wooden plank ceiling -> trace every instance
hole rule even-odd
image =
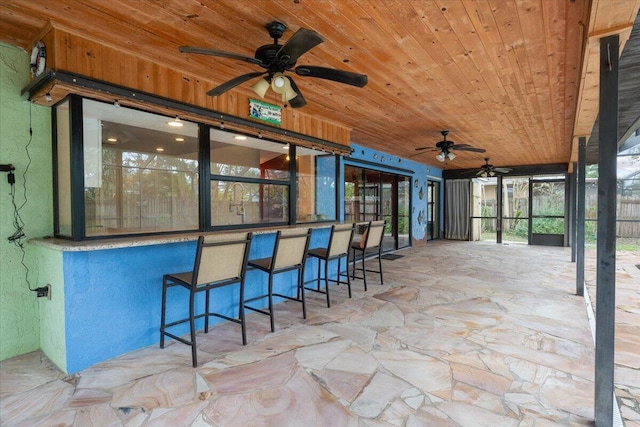
[[[324,80],[293,75],[308,103],[303,112],[352,127],[352,142],[442,168],[431,150],[416,156],[415,147],[433,146],[441,139],[440,130],[450,129],[449,140],[487,149],[486,153],[457,152],[458,158],[443,165],[448,169],[479,167],[487,155],[495,166],[509,166],[569,163],[575,153],[574,129],[579,125],[590,131],[596,116],[575,114],[578,108],[597,112],[597,102],[581,88],[590,77],[582,66],[587,35],[629,28],[638,12],[639,0],[598,1],[576,0],[464,0],[407,1],[393,0],[86,0],[3,0],[0,4],[0,41],[29,51],[49,24],[151,61],[219,83],[245,73],[262,70],[255,65],[225,58],[178,53],[179,45],[198,46],[253,56],[255,48],[272,42],[264,26],[275,19],[289,26],[281,42],[285,42],[300,27],[312,29],[324,37],[324,42],[303,55],[297,64],[318,65],[367,74],[370,82],[362,89]],[[234,89],[252,95],[249,82]],[[597,9],[599,26],[590,25]],[[612,2],[616,7],[599,7]]]

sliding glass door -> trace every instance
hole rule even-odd
[[[390,251],[410,245],[410,177],[348,165],[345,165],[345,198],[344,202],[345,222],[363,223],[378,220],[385,220],[387,224],[383,241],[383,251]]]
[[[439,233],[440,228],[439,223],[439,194],[440,182],[430,181],[428,182],[427,203],[427,229],[426,227],[427,240],[432,240],[440,238]]]

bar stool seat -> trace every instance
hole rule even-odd
[[[381,259],[382,243],[384,235],[384,231],[386,224],[386,220],[380,220],[378,221],[370,221],[367,225],[363,233],[362,239],[357,242],[352,242],[351,247],[353,253],[352,264],[353,262],[352,273],[352,279],[363,279],[364,283],[364,290],[367,291],[367,286],[366,271],[379,273],[381,284],[383,284],[383,276]],[[370,251],[372,250],[377,251],[376,258],[377,256],[379,266],[378,270],[370,270],[365,268],[365,255],[368,249]],[[356,276],[356,252],[362,252],[361,262],[362,261],[361,267],[362,275],[361,277]]]
[[[326,294],[327,303],[327,307],[330,307],[330,298],[329,283],[343,284],[347,284],[349,298],[351,298],[351,284],[348,270],[349,264],[349,254],[355,228],[355,224],[332,225],[328,246],[327,248],[313,248],[308,251],[309,257],[318,259],[318,274],[316,280],[311,280],[317,282],[316,288],[305,287],[305,289],[320,293]],[[329,261],[337,259],[337,274],[336,279],[329,279]],[[342,272],[341,265],[342,258],[346,259],[345,268],[345,272]],[[326,286],[324,291],[320,289],[320,283],[323,278]],[[324,261],[324,277],[322,277],[321,268]],[[346,277],[346,281],[340,280],[342,276]]]
[[[204,318],[204,332],[208,334],[209,317],[213,316],[241,324],[242,342],[246,346],[246,332],[244,308],[244,286],[252,233],[227,233],[217,235],[199,236],[193,270],[188,272],[173,273],[163,275],[163,280],[160,337],[160,348],[164,348],[166,336],[192,347],[192,366],[197,368],[196,333],[195,319]],[[211,311],[210,304],[210,291],[219,288],[231,285],[239,285],[239,298],[238,317],[232,317]],[[189,291],[189,316],[166,324],[167,289],[174,287],[183,287]],[[167,331],[166,329],[189,322],[190,340]],[[195,300],[196,293],[205,292],[205,304],[204,313],[196,314]]]
[[[275,333],[275,322],[273,310],[273,296],[275,296],[302,303],[303,318],[306,319],[306,306],[304,296],[304,270],[311,233],[311,229],[288,229],[278,231],[276,237],[273,253],[271,257],[252,260],[248,261],[249,266],[264,272],[268,274],[268,290],[267,294],[256,296],[248,299],[244,302],[251,302],[263,299],[268,297],[268,308],[259,308],[252,305],[245,305],[245,308],[267,315],[269,314],[271,331]],[[297,297],[273,292],[273,279],[275,275],[289,271],[297,271]]]

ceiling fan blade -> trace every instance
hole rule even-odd
[[[267,72],[253,72],[241,75],[223,83],[207,92],[207,95],[212,96],[218,96],[227,91],[251,79],[262,75]]]
[[[220,51],[206,48],[195,47],[191,46],[181,46],[178,50],[182,53],[191,53],[208,55],[227,58],[240,60],[246,62],[262,66],[264,66],[263,62],[255,58],[233,53],[224,51]]]
[[[324,41],[324,40],[319,34],[314,31],[303,28],[300,28],[279,50],[276,55],[277,59],[289,65],[293,65],[297,61],[300,56],[311,49]]]
[[[293,108],[298,108],[302,107],[306,105],[306,101],[304,97],[294,81],[291,77],[288,77],[291,85],[292,90],[296,92],[297,94],[298,95],[289,101],[289,105]]]
[[[473,152],[484,153],[486,150],[482,148],[478,148],[469,146],[467,146],[460,144],[462,145],[455,145],[449,148],[461,151],[469,151]]]
[[[506,173],[512,172],[510,171],[513,169],[508,168],[504,168],[496,167],[494,169],[495,172]]]
[[[338,82],[359,87],[363,87],[368,83],[368,79],[367,75],[360,74],[347,71],[316,66],[300,66],[295,69],[296,74],[304,76],[314,77]]]

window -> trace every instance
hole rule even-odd
[[[102,237],[294,224],[302,222],[331,221],[337,219],[337,156],[325,152],[248,136],[178,119],[71,95],[55,107],[55,231],[56,236],[79,240]]]
[[[288,223],[289,219],[290,171],[289,147],[279,143],[244,137],[235,140],[234,134],[211,129],[210,140],[211,190],[211,223],[213,227],[240,225],[250,225]]]
[[[199,216],[198,199],[198,157],[197,125],[153,114],[118,107],[85,99],[83,105],[84,200],[85,230],[86,236],[98,236],[198,229]]]
[[[296,154],[297,199],[297,216],[298,222],[308,222],[332,220],[336,220],[336,157],[332,155],[327,155],[320,151],[296,147]]]

